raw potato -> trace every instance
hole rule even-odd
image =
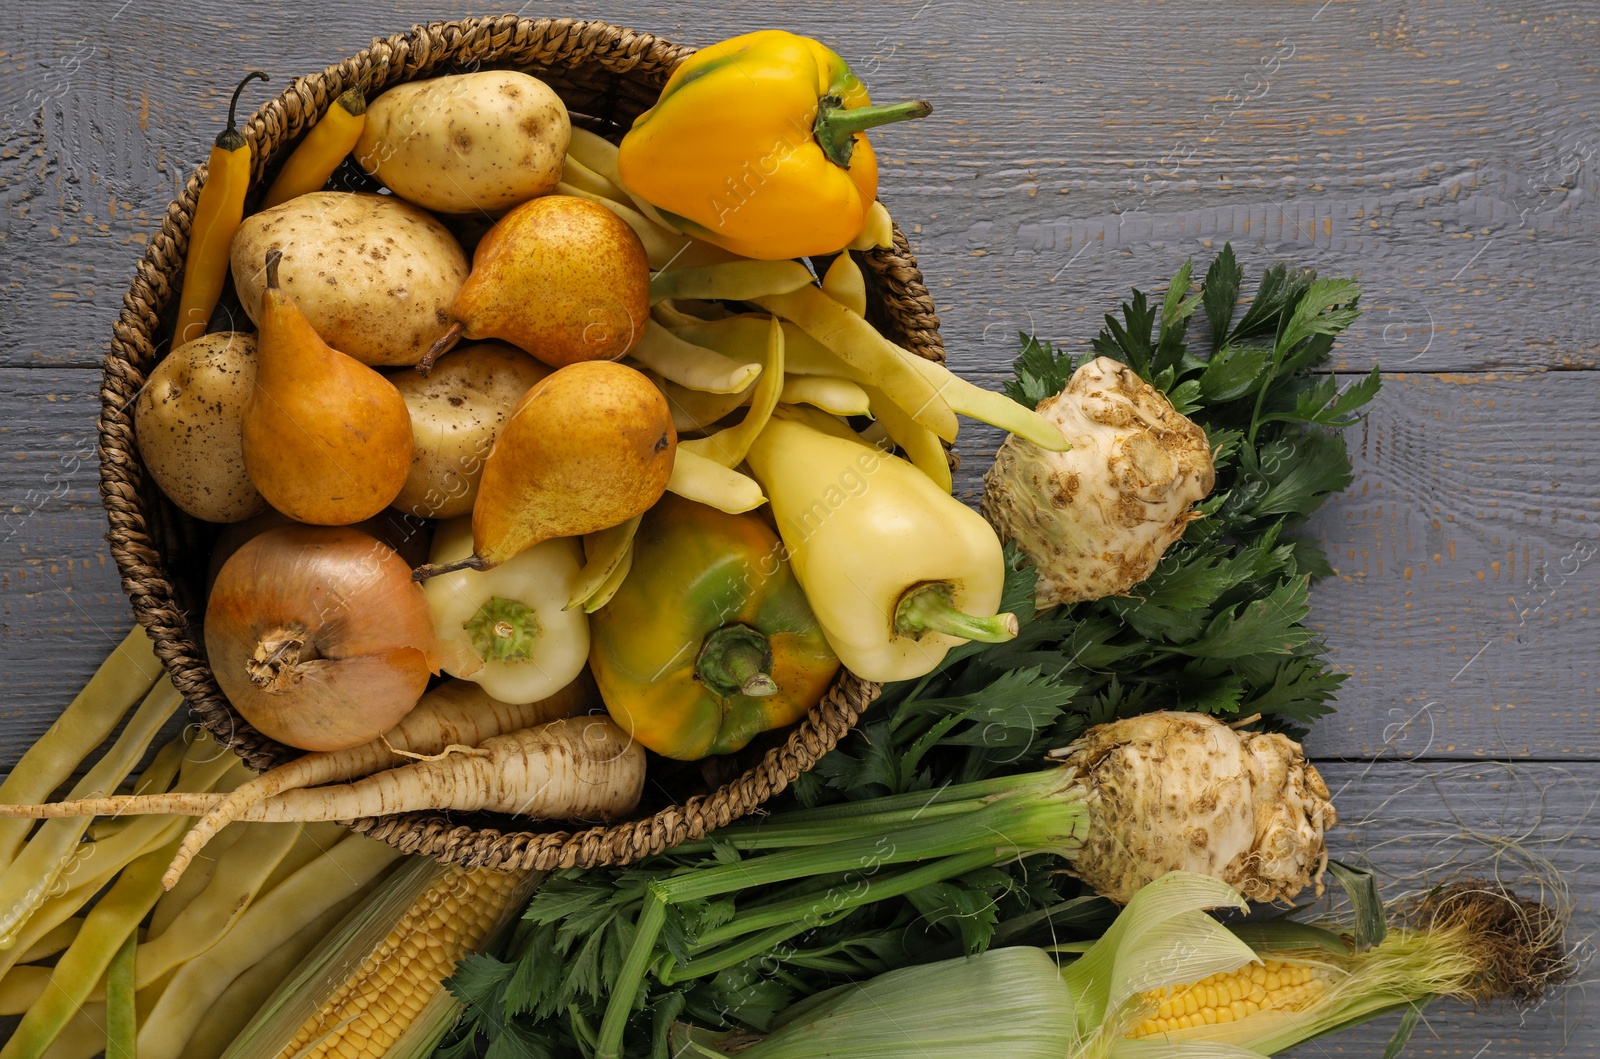
[[[268,505],[245,473],[242,451],[242,413],[252,390],[256,372],[256,336],[245,332],[220,332],[201,337],[177,348],[156,366],[134,403],[135,434],[147,469],[164,494],[189,515],[211,522],[236,523],[264,511]]]
[[[244,309],[254,322],[258,317],[265,280],[262,264],[270,248],[284,253],[279,268],[280,284],[326,344],[368,365],[413,366],[450,325],[449,310],[469,272],[467,257],[446,227],[421,209],[386,194],[315,191],[244,219],[231,247],[232,276]]]
[[[433,211],[456,214],[501,210],[554,190],[561,177],[571,130],[567,109],[553,90],[533,76],[512,71],[482,71],[406,83],[386,91],[368,106],[365,123],[353,153],[364,169],[403,198]]]
[[[398,372],[390,377],[406,401],[415,435],[411,473],[392,506],[399,511],[429,519],[448,519],[471,513],[484,464],[498,432],[526,391],[550,374],[550,370],[522,351],[496,340],[464,344],[440,359],[426,378],[413,371]]]

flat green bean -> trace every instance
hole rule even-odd
[[[152,643],[142,627],[136,624],[47,731],[27,750],[0,787],[0,802],[16,804],[42,801],[61,785],[108,735],[133,705],[149,692],[163,671],[160,662],[155,658]],[[20,851],[32,826],[27,820],[0,820],[0,868],[10,865]]]

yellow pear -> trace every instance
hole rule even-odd
[[[472,517],[474,555],[454,563],[418,568],[418,579],[460,568],[484,569],[505,561],[528,548],[552,538],[576,536],[615,526],[649,509],[662,496],[672,471],[678,439],[664,395],[641,372],[615,362],[580,362],[555,371],[526,394],[501,429],[486,460]]]
[[[472,271],[456,297],[451,313],[456,322],[417,366],[422,373],[461,336],[471,339],[497,338],[512,343],[553,368],[584,361],[619,359],[637,344],[649,315],[649,268],[643,244],[628,224],[606,207],[574,196],[549,195],[527,201],[508,212],[484,235],[475,250]]]
[[[392,502],[406,480],[412,460],[413,436],[407,407],[398,390],[378,372],[326,344],[278,284],[279,251],[266,254],[266,286],[260,306],[256,382],[243,416],[243,459],[250,480],[273,508],[300,522],[322,525],[347,525],[375,516]]]

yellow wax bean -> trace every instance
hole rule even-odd
[[[651,304],[673,298],[721,299],[747,301],[767,296],[785,294],[807,287],[812,283],[812,275],[804,265],[792,260],[762,261],[740,259],[735,261],[692,268],[676,268],[653,275],[650,285]]]
[[[766,424],[779,399],[784,383],[784,346],[783,331],[774,317],[769,322],[767,357],[761,376],[751,397],[749,410],[742,421],[706,438],[681,442],[679,448],[710,459],[726,467],[735,467],[743,461],[751,444]]]
[[[752,299],[761,307],[794,322],[853,367],[920,424],[945,441],[955,441],[957,430],[956,416],[938,390],[910,361],[917,358],[886,339],[862,317],[839,305],[816,287],[807,287],[785,294]]]
[[[759,485],[751,478],[695,453],[686,451],[681,446],[675,456],[674,468],[667,488],[674,493],[729,513],[739,513],[755,509],[767,501]]]
[[[864,317],[867,310],[867,295],[864,276],[848,250],[839,254],[827,270],[821,284],[823,291],[843,306]]]
[[[874,201],[868,210],[864,225],[860,233],[849,245],[847,249],[854,250],[889,249],[894,246],[893,219],[881,201]]]
[[[889,436],[905,453],[910,462],[929,477],[945,492],[951,492],[953,488],[952,476],[945,451],[938,438],[918,424],[897,405],[875,388],[868,388],[866,392],[869,398],[873,417],[883,425]]]
[[[61,785],[111,732],[130,708],[151,691],[163,669],[143,628],[136,624],[46,732],[26,751],[0,786],[0,802],[15,804],[40,802]],[[33,825],[27,820],[0,820],[0,870],[8,866],[16,857]]]
[[[825,375],[800,375],[786,374],[780,401],[786,404],[807,404],[834,415],[870,415],[869,399],[866,390],[848,379]]]
[[[631,352],[631,357],[664,378],[686,388],[722,394],[739,392],[749,386],[762,372],[761,364],[740,362],[713,350],[683,340],[653,320],[648,320],[639,341]]]
[[[584,604],[604,587],[615,569],[629,553],[632,541],[643,515],[635,516],[620,525],[585,535],[583,541],[585,561],[565,608],[569,610]]]
[[[564,162],[561,183],[616,201],[623,201],[629,199],[625,191],[600,174],[573,157],[569,153]]]
[[[904,357],[944,398],[955,412],[1004,429],[1049,451],[1065,451],[1069,445],[1059,428],[1039,414],[1001,393],[979,387],[955,374],[940,364],[906,353]]]

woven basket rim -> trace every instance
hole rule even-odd
[[[133,433],[132,402],[149,371],[165,352],[194,207],[207,170],[202,163],[173,202],[135,270],[104,361],[98,426],[102,500],[111,526],[107,536],[124,590],[177,688],[208,730],[258,771],[299,754],[257,733],[228,705],[206,663],[193,611],[179,601],[185,581],[170,559],[199,549],[203,527],[171,506],[147,480]],[[565,18],[528,19],[511,15],[433,22],[387,37],[317,73],[299,78],[252,115],[241,129],[252,148],[252,190],[261,190],[265,173],[345,89],[367,80],[371,94],[398,83],[483,63],[547,71],[559,93],[587,91],[578,82],[604,76],[605,84],[584,114],[610,121],[623,105],[648,106],[667,75],[692,49],[609,23]],[[468,866],[518,870],[623,864],[697,838],[758,808],[835,746],[879,692],[879,686],[845,671],[808,717],[739,777],[640,819],[574,831],[510,830],[454,822],[442,811],[346,821],[347,826],[402,850]],[[896,227],[894,248],[857,254],[877,298],[874,305],[909,350],[933,360],[945,359],[934,305],[903,233]]]

